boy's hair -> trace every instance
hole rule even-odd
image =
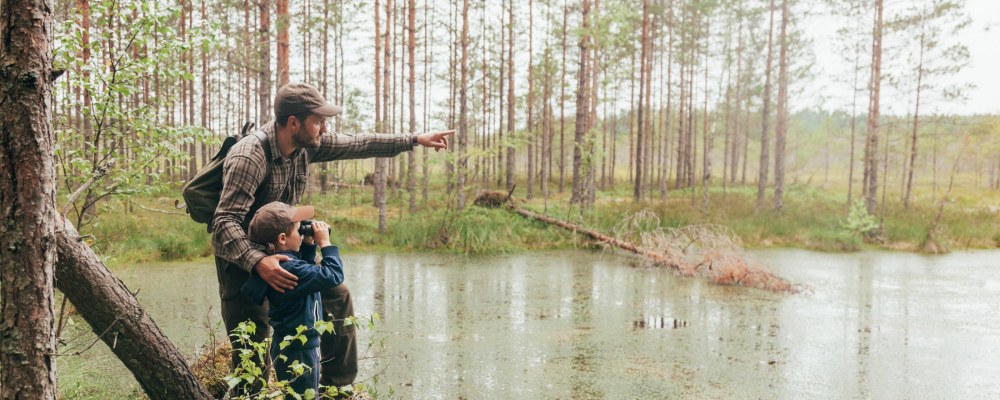
[[[314,210],[312,206],[293,207],[284,203],[278,202],[272,202],[260,208],[255,214],[248,227],[248,237],[251,241],[263,244],[274,243],[277,237],[282,233],[291,234],[291,229],[294,228],[296,222],[307,220],[313,217]]]
[[[290,236],[296,229],[297,225],[300,224],[300,221],[295,221],[290,223],[284,232],[286,236]]]

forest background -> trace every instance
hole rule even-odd
[[[975,80],[963,78],[973,56],[962,40],[968,30],[990,30],[990,23],[974,22],[963,1],[932,0],[893,2],[852,0],[462,1],[451,2],[302,0],[96,1],[56,1],[56,68],[66,72],[53,89],[59,207],[102,255],[118,263],[193,258],[212,254],[204,227],[181,215],[179,187],[212,157],[225,136],[237,134],[245,121],[268,122],[275,90],[288,81],[307,81],[346,110],[328,126],[339,134],[412,132],[456,128],[453,150],[435,155],[422,149],[391,159],[341,161],[314,166],[306,202],[317,206],[320,218],[334,223],[334,240],[349,248],[440,249],[474,254],[590,245],[571,234],[503,211],[471,207],[481,190],[512,191],[521,206],[612,234],[704,223],[725,226],[750,246],[791,246],[847,252],[870,246],[927,251],[1000,246],[1000,117],[987,105],[978,115],[962,111],[967,101],[983,105]],[[810,29],[837,30],[822,46],[811,41]],[[639,212],[651,216],[632,228],[621,225]],[[816,59],[833,57],[840,68],[818,68]],[[152,225],[156,234],[137,234]]]

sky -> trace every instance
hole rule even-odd
[[[946,102],[933,100],[921,105],[922,112],[937,112],[966,115],[975,114],[1000,114],[1000,0],[966,0],[964,5],[973,22],[962,33],[960,39],[969,49],[971,58],[968,66],[952,79],[956,82],[972,82],[977,86],[968,93],[968,99],[963,102]],[[850,87],[834,79],[835,74],[844,74],[844,62],[841,55],[832,49],[837,48],[835,36],[837,27],[829,16],[813,15],[805,22],[806,32],[814,42],[814,52],[816,57],[814,90],[806,90],[799,109],[820,106],[828,109],[845,108],[844,99],[850,99]],[[883,85],[883,111],[894,114],[904,114],[913,106],[909,103],[912,96],[897,93]],[[899,41],[909,38],[894,38]],[[865,107],[862,100],[861,110]]]
[[[965,0],[964,5],[973,22],[961,34],[960,41],[968,47],[971,56],[968,67],[950,79],[954,82],[969,82],[975,84],[975,88],[967,92],[967,100],[945,102],[932,94],[922,96],[921,115],[940,113],[965,115],[980,114],[1000,115],[1000,0]],[[811,14],[801,21],[801,26],[813,43],[812,50],[815,60],[812,70],[812,80],[801,84],[803,91],[794,94],[790,101],[792,111],[814,108],[849,111],[851,99],[850,83],[845,82],[850,65],[837,51],[836,30],[844,24],[844,20],[832,17],[815,2],[803,3]],[[371,29],[371,10],[369,5],[357,10],[352,21],[356,29],[349,33],[345,45],[347,57],[346,72],[348,91],[357,90],[360,94],[354,104],[345,104],[348,114],[355,113],[350,119],[370,129],[373,108],[372,73],[373,33]],[[434,78],[430,97],[432,102],[431,113],[440,116],[449,94],[446,78],[447,38],[444,33],[445,25],[438,23],[430,40],[438,45],[431,55],[436,61],[433,67],[439,77]],[[883,115],[904,115],[911,113],[913,96],[911,92],[901,92],[883,82],[881,98],[881,109]],[[517,53],[516,92],[519,97],[526,92],[527,69],[523,67],[527,62],[527,43],[521,32]],[[912,3],[912,0],[889,0],[887,4],[887,18],[895,11]],[[292,79],[301,79],[301,62],[292,51]],[[897,70],[907,62],[902,59],[890,59],[883,62],[884,70]],[[896,34],[887,39],[887,46],[913,39]],[[861,93],[858,100],[858,112],[863,113],[867,102],[866,93]],[[470,28],[478,32],[479,27],[478,14],[472,13],[470,17]],[[447,8],[439,5],[436,18],[447,18]],[[535,45],[536,53],[544,44],[537,34]],[[574,97],[571,90],[567,95],[571,100],[566,106],[571,109]],[[536,29],[540,31],[548,28],[542,21]],[[859,84],[865,85],[867,77],[863,72]],[[499,22],[499,15],[491,13],[489,18]],[[544,20],[536,9],[536,22]],[[422,108],[423,99],[418,96],[418,107]],[[523,111],[519,110],[518,120],[522,123]],[[620,102],[627,107],[627,94]],[[418,50],[418,59],[423,60],[422,50]],[[870,30],[870,21],[863,21],[866,25]],[[422,91],[422,84],[418,82],[418,91]],[[293,23],[293,32],[299,28]],[[293,46],[297,45],[298,40],[293,40]],[[440,117],[433,122],[440,124]],[[296,31],[292,37],[300,37]]]

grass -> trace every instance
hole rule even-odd
[[[112,201],[102,205],[97,219],[84,227],[83,234],[92,234],[97,239],[92,242],[95,251],[112,261],[126,263],[136,263],[171,260],[188,260],[212,255],[210,236],[206,233],[205,226],[195,223],[185,215],[169,215],[146,211],[134,206],[130,208],[124,202]],[[160,204],[157,198],[138,199],[137,204],[152,204],[167,210],[168,205]]]
[[[916,251],[927,235],[940,204],[931,202],[929,193],[916,192],[914,205],[906,210],[896,198],[889,198],[882,216],[883,242],[865,242],[842,228],[849,211],[840,188],[827,189],[803,184],[793,184],[788,188],[783,209],[779,212],[772,210],[770,192],[763,208],[755,212],[756,188],[748,186],[710,189],[709,208],[702,208],[702,191],[671,190],[662,201],[657,190],[651,193],[652,199],[634,202],[627,187],[620,185],[614,190],[599,192],[596,206],[581,216],[578,209],[568,207],[569,192],[553,193],[548,201],[537,198],[520,203],[524,207],[611,234],[622,220],[645,209],[659,219],[640,227],[640,231],[697,224],[717,224],[729,227],[749,247],[792,247],[838,252],[875,248]],[[459,212],[454,209],[454,197],[444,195],[444,187],[431,187],[428,202],[418,201],[418,211],[412,214],[407,211],[406,192],[398,191],[390,196],[387,209],[387,232],[379,233],[377,229],[377,210],[371,206],[370,188],[349,188],[323,195],[317,192],[309,193],[301,203],[316,206],[318,218],[332,223],[334,230],[332,239],[346,250],[436,251],[465,254],[492,254],[530,250],[578,248],[592,245],[568,232],[497,209],[485,209],[471,205],[474,194],[470,192],[465,210]],[[122,200],[107,201],[100,206],[99,217],[82,231],[93,235],[93,247],[112,262],[129,263],[191,259],[211,256],[210,236],[203,225],[193,222],[187,216],[147,211],[153,209],[177,212],[173,208],[175,193],[170,191],[133,200],[132,208]],[[990,208],[1000,204],[1000,192],[966,190],[955,194],[946,206],[942,219],[942,231],[949,247],[956,249],[1000,248],[1000,213]]]

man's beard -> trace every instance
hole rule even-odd
[[[309,136],[305,126],[301,126],[299,130],[294,134],[292,139],[294,143],[297,148],[318,148],[321,142],[317,137],[315,141]]]

